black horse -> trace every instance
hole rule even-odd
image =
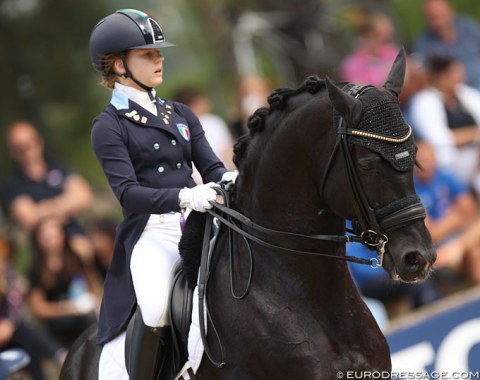
[[[297,90],[279,89],[269,97],[270,107],[258,110],[250,119],[250,134],[235,145],[235,160],[240,173],[234,193],[233,208],[249,218],[252,224],[234,223],[256,239],[270,242],[266,245],[254,240],[248,244],[235,232],[230,243],[226,228],[221,228],[210,269],[207,296],[210,313],[218,331],[223,351],[209,325],[208,344],[212,356],[227,364],[220,368],[205,357],[196,375],[198,380],[335,379],[340,371],[391,371],[389,346],[351,279],[345,257],[345,219],[353,219],[357,238],[380,253],[374,264],[380,264],[394,279],[411,282],[427,277],[435,258],[435,252],[423,221],[424,211],[414,191],[412,171],[415,158],[415,147],[410,128],[402,118],[397,98],[402,86],[405,69],[405,53],[401,50],[382,89],[344,84],[343,89],[329,81],[311,77]],[[69,354],[62,373],[61,379],[94,379],[100,350],[92,344],[93,329],[81,337]],[[326,258],[304,252],[313,252],[333,256]],[[267,228],[287,233],[269,233]],[[229,256],[228,245],[234,247]]]

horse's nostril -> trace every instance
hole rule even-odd
[[[407,254],[406,254],[404,258],[404,261],[406,265],[412,267],[423,268],[426,264],[425,260],[419,253],[415,252],[411,252]]]

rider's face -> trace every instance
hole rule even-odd
[[[129,69],[135,79],[149,87],[155,87],[161,85],[163,81],[163,64],[164,58],[158,49],[150,48],[146,49],[133,49],[128,51],[126,55],[126,61]],[[141,89],[139,86],[129,79],[131,82],[131,86]]]

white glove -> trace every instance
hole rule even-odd
[[[222,176],[221,181],[222,182],[230,182],[235,183],[236,180],[239,174],[238,170],[233,170],[225,172]]]
[[[179,193],[179,200],[180,208],[189,208],[196,211],[202,212],[206,212],[207,209],[211,209],[212,205],[208,202],[216,200],[217,193],[212,187],[219,187],[219,185],[215,183],[209,183],[207,184],[198,185],[192,188],[186,188],[182,189]]]

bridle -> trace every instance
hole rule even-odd
[[[387,233],[391,232],[397,229],[424,219],[426,215],[425,209],[417,196],[408,196],[392,203],[380,209],[376,210],[371,207],[355,166],[351,153],[349,136],[358,136],[393,144],[400,144],[411,138],[412,130],[410,125],[406,134],[402,137],[394,138],[361,130],[349,128],[344,118],[340,117],[337,127],[337,138],[335,146],[327,164],[321,184],[321,192],[323,197],[324,187],[337,151],[340,150],[346,167],[347,176],[354,199],[353,204],[356,218],[353,222],[353,230],[360,238],[361,243],[377,251],[378,257],[372,260],[372,267],[376,268],[382,266],[385,252],[385,248],[388,241]],[[357,85],[347,84],[344,89],[351,96],[358,98],[375,87],[368,85]]]
[[[370,265],[374,268],[382,266],[388,240],[387,234],[398,229],[422,220],[426,217],[425,209],[416,195],[408,196],[393,202],[379,209],[372,209],[356,169],[350,148],[349,136],[359,136],[395,144],[403,143],[411,137],[412,131],[410,126],[405,136],[398,138],[393,138],[356,129],[349,128],[344,119],[340,118],[337,127],[337,137],[335,146],[328,160],[321,183],[321,192],[323,198],[323,189],[337,152],[341,152],[346,168],[347,176],[353,196],[356,219],[352,229],[345,229],[351,234],[341,235],[306,235],[295,233],[275,230],[257,224],[247,217],[234,209],[230,208],[228,191],[220,187],[214,189],[224,198],[225,206],[211,201],[212,209],[208,210],[207,220],[204,235],[198,287],[200,327],[202,339],[206,354],[212,363],[219,368],[225,367],[223,348],[218,332],[211,318],[206,300],[206,291],[212,259],[211,254],[214,250],[214,244],[210,245],[211,231],[214,217],[219,223],[228,227],[228,239],[230,259],[231,290],[234,298],[241,299],[247,295],[252,280],[253,270],[253,258],[250,241],[257,243],[265,247],[283,251],[324,257]],[[378,257],[370,259],[365,259],[352,256],[340,256],[332,254],[301,250],[279,245],[267,239],[271,237],[288,238],[293,240],[326,241],[341,243],[347,243],[358,242],[372,249],[377,251]],[[240,295],[236,296],[233,281],[232,231],[236,232],[243,237],[250,257],[250,271],[246,288]],[[218,362],[213,359],[206,339],[205,322],[205,315],[210,320],[212,329],[220,346],[222,360]],[[345,90],[356,99],[374,87],[365,85],[353,85],[349,84]],[[253,231],[248,233],[247,228]]]

